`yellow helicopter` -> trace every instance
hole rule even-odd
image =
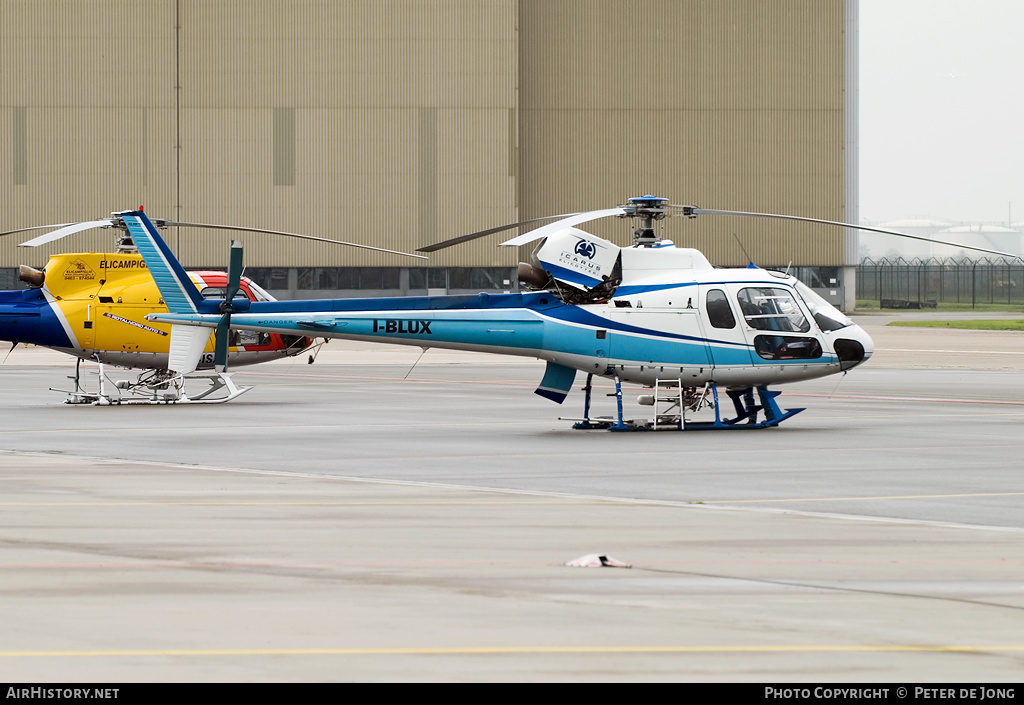
[[[191,350],[198,348],[198,357],[185,365],[170,356],[171,325],[147,321],[147,315],[169,311],[143,257],[136,250],[130,236],[121,229],[115,253],[68,253],[52,255],[43,270],[21,265],[18,277],[30,287],[26,289],[0,291],[0,340],[46,347],[77,358],[73,389],[67,392],[66,404],[179,403],[189,402],[220,403],[233,399],[250,388],[235,386],[226,370],[226,366],[246,365],[298,355],[314,346],[314,338],[307,335],[225,329],[224,361],[216,369],[217,333],[199,330]],[[236,306],[253,302],[271,302],[276,299],[245,276],[232,283],[225,271],[194,271],[187,274],[204,299],[224,300],[229,289]],[[193,226],[262,232],[363,247],[357,244],[275,231],[157,220],[160,227]],[[99,364],[98,387],[88,391],[82,387],[81,362],[86,359]],[[105,365],[145,370],[134,380],[108,381]],[[71,224],[23,244],[33,247],[82,229],[82,224]],[[210,385],[198,394],[186,395],[185,379],[200,380]],[[91,221],[89,227],[111,227],[112,221]],[[41,227],[37,226],[4,232],[0,236]],[[214,371],[206,375],[192,375],[197,371]]]

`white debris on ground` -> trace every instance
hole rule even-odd
[[[595,554],[588,554],[564,564],[569,567],[608,567],[631,568],[631,564],[626,563],[607,555]]]

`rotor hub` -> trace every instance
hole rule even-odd
[[[628,200],[628,204],[622,206],[626,212],[622,217],[639,217],[647,219],[661,220],[667,217],[667,211],[664,205],[668,204],[668,199],[654,196],[649,194],[641,197],[633,197]]]

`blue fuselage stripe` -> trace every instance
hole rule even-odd
[[[77,347],[77,343],[70,340],[61,322],[38,289],[0,291],[0,340],[51,347],[71,348]]]
[[[544,358],[563,354],[658,365],[713,365],[804,364],[835,362],[831,355],[815,360],[754,360],[748,344],[666,332],[612,321],[578,307],[564,305],[548,295],[528,294],[501,294],[495,295],[254,302],[249,311],[232,315],[232,327],[270,330],[433,346],[456,346],[500,350]],[[185,317],[214,325],[218,317],[209,315]],[[606,332],[598,338],[598,330]]]

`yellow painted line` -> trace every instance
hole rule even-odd
[[[805,502],[854,501],[940,498],[989,497],[1024,496],[1024,492],[1006,492],[1002,493],[970,493],[948,494],[905,495],[883,496],[826,497],[791,498],[763,499],[716,500],[693,502],[703,504],[731,504],[754,503],[782,503]]]
[[[491,654],[587,654],[718,653],[882,653],[905,652],[946,653],[1006,652],[1024,652],[1024,645],[754,645],[633,646],[489,647],[387,648],[316,648],[294,649],[228,649],[54,650],[0,651],[0,658],[31,657],[186,656],[290,656],[353,655],[468,655]]]
[[[619,504],[623,502],[612,499],[604,500],[552,500],[518,501],[341,501],[296,501],[292,502],[280,501],[265,502],[261,501],[154,501],[120,502],[0,502],[0,507],[9,507],[80,506],[84,507],[99,506],[107,507],[114,506],[291,506],[473,506],[518,505],[536,506],[553,505],[598,505]]]

